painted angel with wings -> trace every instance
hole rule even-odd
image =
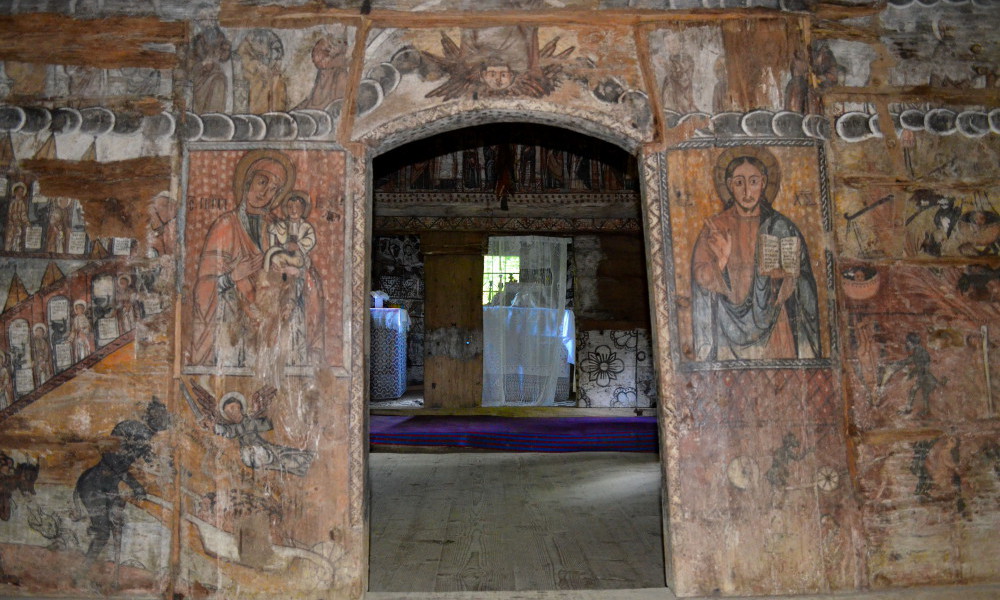
[[[278,391],[272,386],[261,387],[253,394],[248,407],[245,397],[238,392],[228,392],[218,402],[210,392],[192,380],[192,392],[181,381],[181,391],[202,427],[211,430],[217,435],[238,441],[240,454],[243,464],[253,469],[275,470],[301,476],[305,475],[315,457],[315,453],[271,443],[263,439],[261,434],[273,430],[273,424],[266,414]]]
[[[519,26],[515,29],[520,36],[526,49],[526,69],[514,70],[511,66],[512,62],[502,54],[506,47],[494,48],[471,41],[459,45],[443,32],[441,41],[443,57],[424,51],[423,58],[448,74],[448,81],[426,94],[427,98],[438,97],[449,100],[464,96],[481,97],[514,97],[521,96],[540,98],[549,94],[557,88],[561,81],[564,60],[572,54],[576,47],[571,47],[556,53],[559,37],[554,38],[543,47],[539,47],[538,30],[534,27]]]

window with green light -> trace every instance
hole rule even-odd
[[[483,278],[483,304],[487,305],[504,287],[508,283],[518,282],[520,274],[520,256],[485,255],[484,259]]]

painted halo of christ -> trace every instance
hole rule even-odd
[[[813,359],[821,356],[818,294],[806,240],[795,223],[772,206],[781,184],[780,165],[772,153],[763,147],[738,147],[723,151],[715,163],[714,183],[724,209],[705,220],[692,250],[691,267],[693,343],[697,361]]]

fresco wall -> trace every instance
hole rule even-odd
[[[997,354],[998,118],[996,16],[987,2],[775,3],[755,9],[699,12],[702,2],[574,3],[555,13],[541,2],[485,4],[397,2],[411,17],[354,3],[160,3],[24,2],[4,5],[0,121],[3,329],[0,339],[0,594],[13,595],[359,598],[366,586],[365,321],[369,284],[370,158],[400,144],[445,129],[499,120],[553,123],[610,140],[639,156],[664,463],[667,579],[678,596],[788,593],[997,582]]]
[[[11,164],[4,177],[3,284],[6,299],[0,318],[4,333],[0,346],[0,414],[3,430],[4,491],[0,496],[4,584],[14,590],[91,595],[161,591],[168,589],[172,541],[170,525],[172,509],[159,499],[171,496],[175,470],[169,378],[172,353],[174,289],[173,265],[175,204],[169,191],[169,177],[158,181],[163,190],[154,196],[120,201],[109,197],[98,207],[90,200],[48,194],[60,192],[58,164],[42,178]],[[132,230],[98,225],[101,218],[136,224]],[[116,557],[112,567],[106,557]]]

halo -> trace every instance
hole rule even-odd
[[[14,193],[19,187],[24,190],[26,195],[27,195],[28,191],[28,189],[25,183],[21,182],[16,182],[11,188],[11,195],[15,194]]]
[[[307,218],[311,209],[312,204],[310,196],[308,192],[303,190],[291,190],[281,201],[282,206],[294,197],[299,197],[303,200],[305,205],[303,211],[302,218],[303,220]]]
[[[244,412],[246,411],[246,402],[245,398],[241,393],[233,391],[222,396],[219,402],[218,407],[221,414],[224,407],[231,399],[239,402]]]
[[[42,323],[37,323],[32,327],[32,331],[36,331],[40,329],[44,332],[48,331],[47,330],[47,327]]]
[[[82,300],[78,300],[73,303],[74,308],[79,305],[84,307],[85,308],[87,307],[87,303]]]
[[[290,158],[283,153],[275,150],[262,149],[247,152],[238,162],[234,170],[233,185],[234,198],[238,206],[242,199],[243,192],[246,185],[246,180],[252,166],[259,161],[270,159],[280,164],[285,169],[286,175],[285,181],[281,189],[277,192],[269,205],[262,209],[266,211],[272,210],[277,200],[284,196],[294,186],[295,176],[295,168]]]
[[[767,170],[767,183],[762,195],[767,204],[772,205],[780,187],[781,177],[780,165],[774,155],[767,148],[760,146],[741,146],[724,150],[716,160],[713,172],[714,185],[719,197],[727,208],[733,204],[734,200],[726,184],[725,177],[726,169],[733,160],[747,156],[755,158],[763,163]]]

